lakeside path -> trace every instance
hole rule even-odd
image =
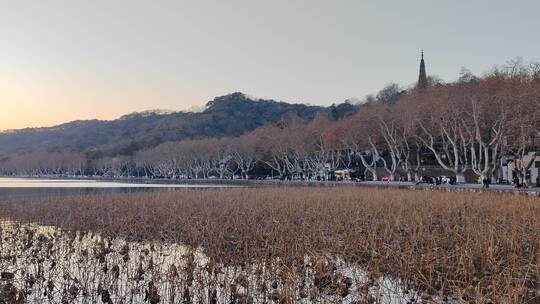
[[[459,191],[467,191],[476,192],[491,191],[505,193],[514,193],[518,194],[540,196],[540,187],[517,188],[512,185],[491,184],[487,189],[483,188],[481,184],[471,184],[467,183],[451,185],[447,184],[437,185],[422,183],[417,185],[415,182],[383,181],[364,181],[360,182],[346,181],[330,181],[294,180],[290,181],[274,180],[243,180],[237,179],[233,180],[227,179],[190,179],[188,180],[150,180],[151,182],[174,183],[199,184],[214,184],[252,186],[252,187],[263,186],[297,186],[334,187],[346,185],[353,186],[377,187],[381,188],[392,187],[404,189],[419,190]],[[136,179],[132,181],[144,183],[150,181],[147,179]]]
[[[489,188],[483,188],[481,184],[461,184],[453,185],[445,184],[439,185],[421,184],[417,185],[412,182],[394,182],[372,181],[364,182],[362,184],[381,187],[396,187],[418,189],[432,189],[446,191],[458,190],[479,191],[511,192],[534,195],[540,196],[540,187],[530,187],[525,189],[521,188],[517,188],[512,185],[508,185],[494,184],[490,185]]]
[[[420,185],[413,182],[403,182],[395,181],[391,182],[383,181],[365,181],[361,182],[341,181],[257,181],[242,181],[247,184],[276,185],[295,185],[318,186],[335,186],[348,185],[372,187],[377,187],[381,188],[392,187],[405,189],[420,190],[458,191],[467,191],[476,192],[491,191],[505,193],[512,193],[528,195],[540,196],[540,187],[530,187],[525,189],[521,188],[517,188],[512,185],[491,184],[487,189],[482,187],[480,184],[461,184],[451,185],[447,184],[437,185],[421,183]],[[221,181],[224,182],[238,182],[236,181]]]

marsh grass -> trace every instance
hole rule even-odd
[[[388,302],[392,301],[476,302],[537,303],[540,295],[540,200],[534,197],[488,193],[454,193],[345,187],[283,187],[248,189],[188,190],[169,192],[82,196],[82,197],[0,204],[0,217],[16,223],[14,228],[3,228],[1,266],[3,272],[16,274],[2,279],[3,291],[11,285],[18,294],[26,286],[11,281],[24,277],[27,267],[48,267],[74,250],[81,250],[69,258],[77,262],[85,250],[94,250],[89,265],[107,264],[108,275],[102,268],[87,269],[84,273],[91,277],[85,285],[80,280],[55,282],[52,290],[64,294],[74,294],[82,299],[83,290],[105,303],[113,302],[139,303],[129,296],[142,295],[138,300],[158,303],[244,303],[269,301],[282,303],[305,302]],[[60,246],[55,255],[35,249],[39,235],[45,235],[53,248]],[[115,292],[108,277],[121,274],[125,277],[123,293]],[[58,228],[48,238],[46,233],[31,233],[30,223]],[[151,264],[142,251],[159,248]],[[181,246],[185,253],[167,253],[171,246]],[[23,260],[15,258],[13,252],[28,254],[32,254]],[[47,289],[47,279],[34,280]],[[195,256],[204,256],[204,262],[195,262]],[[145,279],[135,280],[142,271]]]

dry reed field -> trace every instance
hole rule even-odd
[[[540,303],[540,198],[492,193],[419,191],[341,186],[337,187],[271,187],[97,195],[20,202],[0,203],[0,216],[3,220],[0,248],[0,303],[368,303]]]

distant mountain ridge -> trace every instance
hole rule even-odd
[[[128,114],[114,120],[78,120],[51,127],[39,128],[29,128],[0,133],[0,157],[41,151],[54,152],[68,151],[96,153],[100,155],[130,155],[138,150],[154,146],[167,141],[174,141],[189,139],[214,137],[237,136],[267,124],[279,121],[286,113],[294,112],[302,119],[306,121],[313,119],[316,114],[320,112],[331,113],[330,108],[300,104],[291,104],[275,100],[253,99],[242,93],[238,92],[218,97],[208,102],[202,112],[182,112],[154,110]]]

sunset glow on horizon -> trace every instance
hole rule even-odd
[[[159,109],[184,110],[170,101],[174,98],[170,96],[164,96],[166,92],[148,92],[140,87],[128,88],[121,90],[106,90],[78,85],[68,85],[61,87],[45,83],[45,85],[39,83],[4,81],[0,80],[0,91],[2,95],[2,108],[0,112],[0,130],[6,130],[33,127],[43,127],[52,126],[76,120],[86,120],[90,119],[111,120],[130,113],[159,108],[151,105],[155,103],[160,105]],[[194,96],[189,100],[205,100],[206,96]],[[128,100],[130,103],[118,102]]]

